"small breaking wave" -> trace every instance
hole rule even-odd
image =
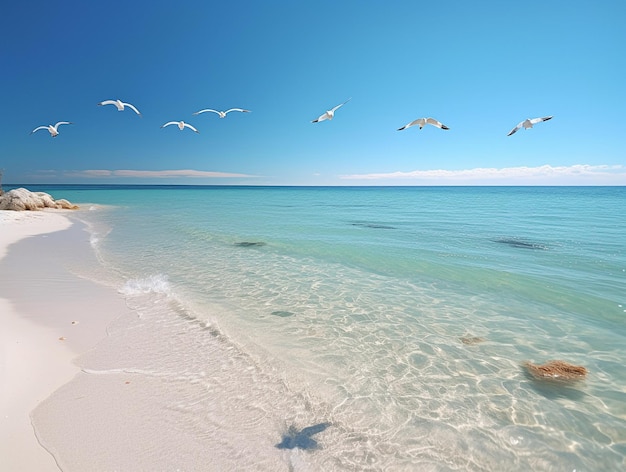
[[[138,295],[150,293],[157,293],[170,294],[171,288],[167,275],[163,274],[156,274],[145,278],[133,279],[128,280],[119,291],[121,293],[125,295]]]
[[[97,249],[98,243],[102,240],[94,233],[93,232],[90,236],[89,241],[92,248]]]

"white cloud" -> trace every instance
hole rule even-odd
[[[192,170],[193,169],[164,170],[114,170],[97,169],[91,170],[70,171],[64,172],[65,176],[72,177],[99,178],[114,177],[129,178],[253,178],[258,176],[245,174]]]
[[[112,175],[112,171],[108,170],[86,170],[84,171],[75,171],[66,173],[66,175],[69,174],[74,175],[75,172],[80,175],[86,177],[104,177]]]
[[[535,167],[481,168],[454,170],[437,169],[433,170],[418,170],[406,172],[401,171],[386,173],[354,174],[339,176],[345,180],[382,181],[407,181],[414,184],[419,183],[443,185],[502,184],[564,184],[579,185],[583,184],[592,185],[626,185],[626,167],[621,165],[594,165],[578,164],[570,166],[555,166],[546,165]]]

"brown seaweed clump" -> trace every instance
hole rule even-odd
[[[460,337],[459,340],[464,344],[469,345],[473,345],[484,342],[486,340],[483,338],[479,337],[467,336],[463,336],[465,337]]]
[[[584,367],[575,365],[559,360],[553,360],[541,365],[537,365],[528,361],[523,364],[529,374],[536,379],[541,380],[567,382],[585,379],[588,370]]]

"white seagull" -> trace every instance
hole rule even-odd
[[[419,125],[420,130],[427,124],[429,124],[444,130],[449,130],[449,127],[434,119],[435,118],[421,118],[417,119],[398,129],[398,131],[417,125]]]
[[[56,137],[59,133],[58,132],[58,128],[60,125],[69,124],[73,124],[73,123],[65,121],[60,121],[53,125],[44,126],[40,126],[34,129],[31,133],[32,134],[39,130],[43,129],[48,130],[50,134],[52,137]]]
[[[123,111],[125,107],[128,107],[132,109],[137,114],[141,116],[141,114],[137,108],[131,104],[130,103],[122,102],[122,101],[118,99],[119,100],[106,100],[99,103],[98,104],[99,106],[110,105],[110,104],[115,105],[118,110],[119,111]]]
[[[315,120],[312,120],[312,123],[315,123],[326,120],[332,120],[334,116],[335,111],[347,103],[352,99],[350,98],[343,103],[339,105],[336,106],[330,110],[327,111]]]
[[[212,112],[218,114],[220,118],[225,118],[228,113],[235,111],[239,112],[248,113],[251,111],[239,108],[232,108],[225,111],[220,111],[212,109],[204,109],[194,113],[192,114],[195,115],[201,114],[207,112]]]
[[[545,117],[540,117],[531,119],[527,119],[521,122],[506,135],[510,136],[516,132],[523,127],[523,128],[528,129],[533,127],[533,125],[537,124],[537,123],[550,120],[553,116],[549,116]]]
[[[196,128],[189,124],[184,122],[185,121],[170,121],[161,126],[161,128],[163,128],[170,125],[177,125],[180,130],[182,130],[186,127],[190,128],[192,130],[197,133],[199,133],[199,132]]]

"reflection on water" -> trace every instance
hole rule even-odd
[[[121,417],[132,424],[127,441],[145,446],[150,453],[136,458],[135,470],[148,465],[196,470],[197,460],[236,470],[619,470],[626,453],[625,354],[624,332],[615,303],[623,248],[612,235],[615,228],[593,221],[608,243],[596,253],[580,225],[585,206],[579,201],[570,208],[572,219],[560,218],[562,207],[539,225],[532,217],[532,205],[550,213],[550,198],[523,194],[510,199],[507,213],[498,217],[494,194],[451,197],[444,192],[428,194],[415,205],[413,193],[368,192],[369,206],[349,191],[329,197],[318,191],[304,198],[301,193],[255,195],[255,207],[237,191],[212,204],[208,216],[205,197],[195,211],[193,198],[183,206],[187,214],[162,208],[146,217],[145,209],[88,213],[106,223],[112,231],[95,239],[106,265],[124,275],[123,293],[136,316],[116,321],[104,343],[78,360],[85,373],[45,402],[34,418],[41,436],[54,436],[37,418],[83,415],[115,438]],[[521,364],[528,360],[540,364],[550,359],[563,359],[588,368],[587,379],[571,386],[542,383],[528,375]],[[102,421],[97,414],[103,391],[115,399],[115,415]],[[113,444],[104,443],[88,452],[106,458]],[[494,244],[497,234],[528,234],[504,243]],[[319,443],[320,448],[276,448],[285,441],[290,445]],[[70,406],[79,393],[91,402],[76,410]]]

